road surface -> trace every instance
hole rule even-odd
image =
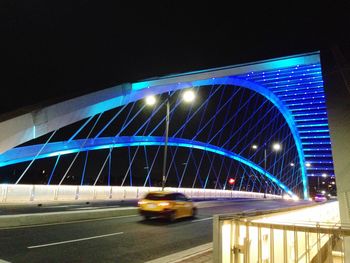
[[[232,201],[212,201],[198,202],[198,214],[196,218],[176,221],[175,223],[170,223],[165,220],[158,219],[146,221],[134,211],[136,214],[105,219],[97,219],[85,221],[62,223],[58,224],[0,229],[0,259],[9,262],[108,262],[136,263],[143,262],[161,257],[207,243],[212,242],[212,219],[214,214],[245,212],[274,209],[275,208],[305,204],[305,201],[296,202],[281,200],[236,200]]]

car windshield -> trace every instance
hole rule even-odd
[[[146,195],[145,199],[152,200],[172,200],[174,199],[172,195],[170,194],[154,193],[150,193]]]
[[[325,195],[323,194],[316,194],[316,197],[325,197]]]

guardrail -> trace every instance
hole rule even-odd
[[[338,202],[332,202],[321,205],[300,209],[293,211],[278,213],[259,215],[219,215],[214,217],[213,252],[214,262],[219,263],[226,263],[257,262],[261,263],[298,262],[345,262],[344,251],[345,240],[350,236],[350,226],[339,225],[339,209]]]
[[[26,185],[2,184],[0,187],[0,203],[17,203],[40,202],[69,201],[107,200],[123,200],[138,199],[150,191],[162,190],[160,187],[131,187],[109,186],[87,186],[65,185]],[[172,188],[168,187],[164,189],[167,190],[181,192],[192,198],[238,198],[263,198],[263,193],[248,192],[225,190],[208,189],[188,188]],[[267,193],[266,198],[281,198],[280,196],[268,194]]]

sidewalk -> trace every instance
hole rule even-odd
[[[213,263],[212,254],[212,248],[213,244],[212,243],[208,243],[203,245],[202,245],[189,249],[160,258],[146,262],[147,263]]]
[[[182,260],[182,258],[180,261],[176,261],[176,262],[181,263],[213,263],[213,260],[212,255],[213,251],[211,250],[209,251],[203,252],[203,253],[188,257],[188,258]]]

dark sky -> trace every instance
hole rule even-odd
[[[0,113],[16,110],[22,107],[50,100],[62,99],[113,86],[125,82],[132,82],[150,77],[235,64],[319,50],[326,55],[334,44],[345,49],[350,46],[350,9],[333,1],[319,1],[314,5],[296,5],[295,1],[283,2],[279,5],[257,4],[249,0],[245,6],[234,0],[229,6],[216,1],[201,1],[194,5],[188,5],[188,1],[164,1],[155,3],[151,1],[128,1],[128,6],[120,5],[119,1],[58,1],[36,0],[24,1],[12,0],[0,2],[1,58],[1,76],[0,81],[2,94],[1,98]]]

